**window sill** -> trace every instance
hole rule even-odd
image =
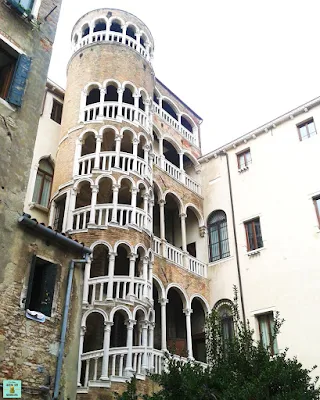
[[[32,202],[30,203],[29,204],[29,208],[32,209],[34,208],[46,213],[49,213],[49,208],[43,206],[39,204]]]
[[[214,266],[218,264],[223,264],[221,263],[227,262],[233,259],[235,257],[233,256],[230,256],[214,261],[208,263],[208,266]]]
[[[2,98],[0,98],[0,115],[4,116],[2,117],[7,117],[14,113],[16,110],[16,108],[12,106],[6,101]]]
[[[239,174],[240,173],[242,173],[249,170],[249,166],[245,166],[238,169]]]
[[[246,253],[248,257],[250,257],[260,255],[260,252],[266,248],[264,247],[260,247],[262,248],[258,248],[254,250],[250,251]]]

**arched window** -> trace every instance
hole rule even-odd
[[[82,28],[82,37],[84,37],[88,35],[89,35],[90,29],[88,24],[85,24]]]
[[[221,331],[224,341],[232,339],[234,335],[234,321],[233,317],[234,313],[233,307],[234,308],[233,304],[230,300],[226,299],[223,299],[218,301],[214,307],[214,308],[217,312],[219,316],[221,324]]]
[[[93,30],[94,32],[105,31],[106,29],[106,24],[104,20],[99,20],[95,22],[94,30]]]
[[[53,174],[53,168],[50,162],[46,159],[42,159],[39,163],[34,190],[33,197],[32,201],[44,207],[48,207],[51,189]]]
[[[230,256],[228,237],[227,220],[225,212],[221,210],[218,210],[211,213],[208,219],[208,224],[209,246],[209,261],[212,262]]]

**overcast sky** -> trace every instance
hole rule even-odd
[[[201,129],[202,145],[203,154],[213,150],[219,146],[320,95],[320,30],[319,26],[320,2],[315,0],[228,0],[200,0],[196,1],[182,0],[85,0],[63,0],[62,9],[49,74],[49,78],[65,88],[66,67],[70,54],[70,36],[72,28],[77,19],[90,10],[105,7],[119,8],[131,12],[141,19],[151,29],[155,42],[155,56],[153,65],[157,77],[204,119]]]

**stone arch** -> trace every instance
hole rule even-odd
[[[99,134],[97,130],[92,128],[87,128],[89,129],[86,129],[82,132],[81,133],[78,138],[80,141],[84,140],[89,133],[94,133],[94,134],[96,138]]]
[[[94,81],[87,83],[84,88],[83,90],[87,95],[88,91],[89,91],[95,88],[101,89],[104,87],[101,84],[101,83]]]
[[[174,197],[177,201],[178,205],[179,213],[182,213],[184,209],[182,200],[181,199],[177,194],[169,189],[167,189],[163,194],[163,199],[165,200],[167,195],[169,194]]]
[[[92,26],[92,31],[95,32],[106,31],[107,29],[107,19],[105,17],[101,16],[93,21]]]
[[[163,140],[164,140],[168,142],[174,147],[178,154],[179,153],[183,151],[180,146],[178,142],[173,138],[167,135],[163,135]]]
[[[103,240],[98,240],[94,242],[90,245],[90,249],[93,251],[96,246],[103,245],[107,247],[109,251],[109,253],[113,251],[112,246],[107,242]]]
[[[104,173],[100,175],[96,178],[95,183],[95,185],[99,185],[100,180],[104,178],[108,178],[112,180],[112,182],[114,185],[118,183],[117,182],[115,178],[112,174]]]
[[[198,299],[202,305],[205,313],[207,314],[210,313],[210,308],[209,304],[205,298],[201,294],[195,293],[190,298],[190,306],[191,308],[193,299]]]
[[[134,253],[134,249],[130,243],[126,241],[122,240],[118,240],[114,245],[114,252],[117,253],[117,248],[118,250],[119,245],[124,245],[128,247],[131,253]]]
[[[162,96],[162,109],[166,111],[169,115],[177,121],[178,121],[178,116],[180,113],[180,111],[177,105],[169,98],[165,96]]]
[[[147,311],[143,306],[139,305],[137,305],[134,309],[132,313],[132,319],[136,320],[135,319],[137,311],[141,310],[144,315],[144,319],[146,320],[148,319],[148,315]]]
[[[136,188],[136,185],[134,180],[131,176],[125,175],[123,175],[118,178],[118,183],[121,187],[121,183],[123,179],[126,179],[130,181],[132,185],[132,188]]]
[[[97,308],[93,309],[90,309],[85,312],[82,317],[81,322],[81,326],[86,326],[86,321],[88,316],[93,313],[99,313],[104,317],[104,321],[107,322],[108,320],[108,316],[106,312],[103,309]]]
[[[123,32],[123,28],[121,28],[125,25],[125,21],[120,17],[116,16],[112,17],[108,20],[108,29],[115,32],[121,33]],[[112,25],[114,22],[114,24],[118,23],[120,26],[120,31],[118,32],[118,30],[111,30]]]
[[[110,315],[110,321],[113,322],[114,316],[117,311],[123,311],[126,315],[128,320],[129,319],[133,319],[132,316],[132,314],[129,308],[123,305],[118,305],[111,310]]]
[[[181,125],[185,128],[190,132],[192,133],[195,128],[196,128],[196,124],[192,118],[187,114],[183,112],[181,112]]]
[[[78,190],[79,187],[79,185],[80,187],[83,182],[87,182],[91,185],[89,186],[94,185],[94,181],[90,178],[86,177],[87,178],[81,178],[75,182],[73,188],[74,190]]]
[[[153,279],[156,283],[157,288],[161,295],[161,298],[165,299],[166,297],[166,289],[165,289],[163,284],[161,280],[154,274],[153,275]]]
[[[191,203],[187,203],[184,208],[184,213],[187,214],[187,209],[189,208],[193,211],[197,218],[199,223],[199,227],[203,226],[204,224],[204,219],[200,211],[195,205]]]
[[[190,303],[188,299],[188,296],[186,292],[179,284],[175,283],[170,283],[166,288],[166,297],[168,300],[168,294],[170,289],[173,289],[177,291],[178,292],[183,304],[184,309],[189,308]]]

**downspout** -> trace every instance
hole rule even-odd
[[[239,290],[241,303],[241,307],[243,318],[244,325],[246,326],[246,317],[244,305],[243,292],[241,273],[240,266],[239,256],[238,245],[236,229],[235,220],[235,216],[233,198],[230,169],[229,162],[229,158],[227,153],[226,152],[222,152],[221,154],[226,156],[227,166],[228,175],[229,191],[230,200],[232,217],[233,230],[235,245],[236,260],[239,285]]]
[[[80,263],[85,264],[87,261],[88,254],[86,254],[84,259],[76,260],[72,259],[70,262],[66,294],[62,324],[60,342],[58,355],[58,359],[56,369],[54,389],[53,400],[57,400],[59,395],[60,383],[62,367],[64,352],[66,333],[67,329],[68,315],[70,303],[73,277],[75,264]]]

